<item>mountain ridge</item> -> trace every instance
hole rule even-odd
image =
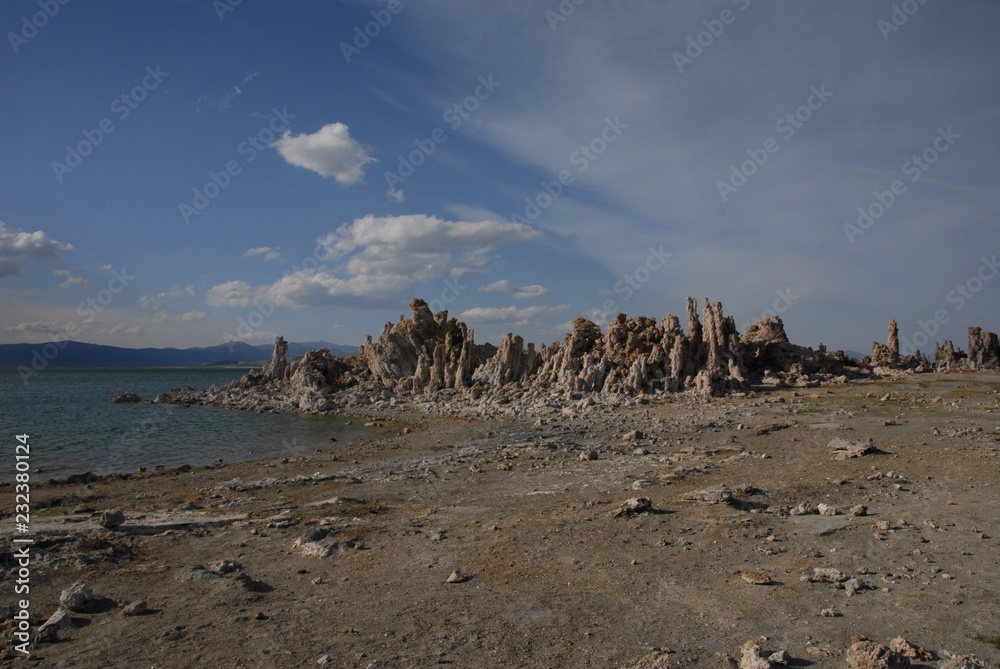
[[[258,363],[270,359],[273,348],[272,344],[252,345],[241,342],[234,342],[207,347],[175,348],[126,348],[64,340],[55,342],[0,345],[0,368],[14,368],[25,366],[36,370],[48,367],[167,367],[198,366],[229,363],[234,364]],[[359,347],[333,344],[326,342],[289,343],[289,355],[295,358],[317,348],[328,348],[332,354],[339,356],[356,354]]]

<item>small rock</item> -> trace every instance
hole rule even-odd
[[[125,521],[124,513],[119,509],[102,511],[98,520],[99,525],[107,529],[115,529],[121,526]]]
[[[847,581],[849,576],[840,570],[833,568],[814,568],[813,574],[809,579],[810,582],[822,582],[841,583]]]
[[[633,455],[640,456],[644,456],[648,454],[650,452],[646,449],[640,447],[633,450]]]
[[[817,513],[817,509],[809,502],[807,501],[801,503],[789,511],[790,515],[795,516],[811,515]]]
[[[649,480],[640,479],[635,481],[634,481],[632,485],[632,489],[637,490],[643,489],[650,486],[654,483]]]
[[[929,661],[933,660],[933,655],[925,650],[910,643],[905,638],[900,636],[892,640],[889,645],[890,650],[894,651],[910,659],[921,661]]]
[[[593,461],[598,459],[598,452],[595,450],[587,450],[589,451],[584,451],[579,454],[579,460],[584,461]]]
[[[650,513],[653,509],[651,499],[644,497],[637,497],[626,500],[613,514],[614,517],[626,517],[643,513]]]
[[[243,570],[243,565],[235,560],[224,559],[211,564],[208,568],[214,572],[221,575],[227,574]]]
[[[446,580],[447,583],[452,583],[452,584],[465,582],[467,578],[461,571],[456,569],[450,574]]]
[[[904,669],[910,667],[910,660],[893,651],[887,647],[867,640],[854,643],[848,651],[847,657],[848,667],[852,669]]]
[[[682,500],[700,502],[708,504],[717,504],[730,502],[733,498],[733,494],[731,489],[725,486],[714,486],[716,487],[707,488],[686,493],[682,496]]]
[[[825,516],[835,516],[839,514],[839,510],[834,506],[823,503],[819,503],[817,507],[819,514]]]
[[[199,510],[203,508],[203,507],[192,501],[188,501],[183,503],[177,507],[177,511],[188,511]]]
[[[61,606],[71,611],[81,611],[85,609],[89,603],[95,599],[91,590],[84,581],[79,580],[61,593],[59,600]]]
[[[78,514],[89,513],[93,510],[87,504],[81,503],[74,508],[72,512],[74,514]]]
[[[770,576],[764,573],[757,571],[750,570],[742,572],[741,576],[744,581],[750,584],[759,585],[767,585],[773,582]]]
[[[940,669],[981,669],[987,666],[985,662],[976,656],[968,655],[958,656],[952,658],[940,666]]]
[[[841,617],[842,613],[838,610],[834,608],[825,608],[821,610],[820,615],[822,617]]]
[[[868,508],[864,505],[857,505],[851,508],[850,513],[853,516],[867,516],[868,512]]]
[[[317,659],[317,664],[321,666],[328,664],[331,660],[329,655],[324,655]]]
[[[860,591],[869,588],[868,584],[862,580],[857,578],[851,578],[843,583],[843,588],[845,589],[847,597],[853,596]]]
[[[122,392],[114,395],[111,401],[113,403],[139,403],[143,401],[140,396],[131,392]]]
[[[148,609],[148,604],[146,600],[136,600],[123,607],[123,615],[128,616],[135,616],[143,614]]]
[[[771,666],[787,666],[792,659],[786,650],[780,650],[770,655],[767,659]]]
[[[837,437],[831,440],[828,445],[833,451],[837,459],[846,459],[857,458],[877,452],[875,448],[871,443],[849,440]]]
[[[36,633],[36,642],[53,642],[58,640],[58,632],[65,629],[70,629],[74,627],[69,611],[65,607],[60,607],[43,625],[39,627]]]

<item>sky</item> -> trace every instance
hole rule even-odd
[[[686,296],[721,302],[741,331],[763,316],[779,314],[793,343],[867,352],[895,317],[905,352],[948,338],[964,349],[968,325],[1000,331],[1000,182],[1000,2],[993,0],[682,1],[642,0],[369,1],[161,0],[154,2],[14,0],[0,4],[0,100],[0,343],[72,340],[134,348],[208,346],[239,340],[258,345],[281,335],[289,340],[357,344],[403,314],[414,296],[467,322],[480,343],[514,332],[540,344],[560,341],[579,315],[604,325],[619,312],[655,317],[685,313]]]

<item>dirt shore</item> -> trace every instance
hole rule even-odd
[[[844,667],[851,641],[863,636],[885,645],[900,635],[931,654],[912,665],[936,668],[955,655],[975,655],[988,666],[1000,666],[1000,374],[921,374],[898,381],[761,392],[749,398],[702,401],[678,394],[613,409],[553,403],[549,413],[502,421],[456,421],[398,412],[380,412],[378,419],[402,421],[413,428],[372,442],[299,457],[200,468],[84,484],[32,486],[31,612],[34,630],[59,608],[60,592],[82,579],[93,593],[53,642],[33,642],[28,659],[14,650],[13,619],[2,623],[2,661],[40,667],[611,667],[728,667],[739,659],[741,645],[754,638],[768,651],[786,650],[796,666]],[[13,487],[4,495],[2,604],[14,604]],[[99,511],[122,509],[126,522],[116,529],[101,528]],[[652,508],[635,514],[622,506],[629,498],[648,498]],[[146,611],[126,616],[125,606],[144,599]],[[797,515],[804,503],[826,512]]]

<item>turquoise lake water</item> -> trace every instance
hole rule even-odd
[[[110,403],[116,392],[131,391],[148,401],[155,395],[186,384],[204,388],[224,384],[248,372],[243,368],[151,368],[147,369],[52,369],[36,374],[26,384],[16,370],[0,370],[0,439],[7,443],[7,458],[0,456],[0,481],[13,481],[15,434],[30,434],[32,479],[42,480],[90,471],[95,473],[134,472],[139,467],[194,465],[213,463],[218,457],[229,463],[283,455],[295,455],[333,447],[328,438],[335,437],[338,446],[371,439],[375,431],[355,424],[347,425],[346,417],[285,414],[261,414],[208,407]]]

